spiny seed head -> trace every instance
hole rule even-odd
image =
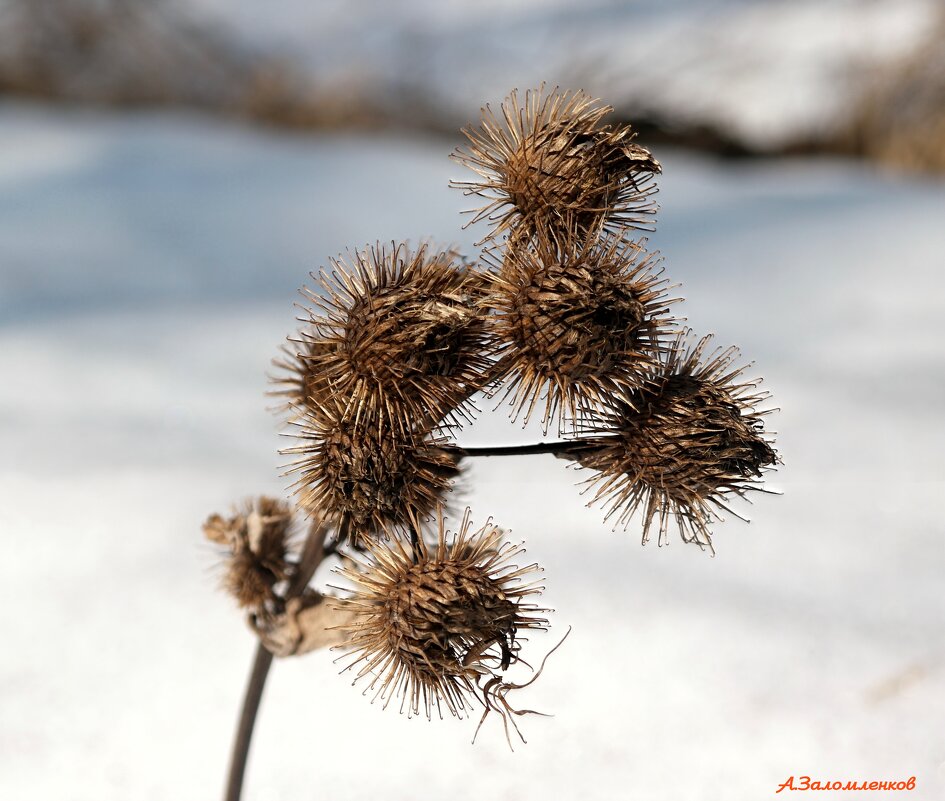
[[[667,307],[676,300],[667,298],[668,282],[662,277],[656,254],[647,254],[643,242],[630,242],[612,234],[599,238],[572,232],[566,238],[554,240],[539,236],[530,246],[510,247],[493,278],[487,300],[493,313],[490,319],[495,346],[496,375],[506,379],[506,396],[512,396],[515,417],[524,410],[526,421],[544,394],[543,427],[547,430],[552,419],[579,418],[582,409],[595,406],[615,394],[633,389],[656,363],[674,324]]]
[[[237,602],[242,608],[260,608],[273,596],[273,587],[281,578],[253,556],[250,552],[245,551],[233,555],[227,563],[223,581],[224,588]]]
[[[489,523],[472,534],[468,509],[457,534],[448,543],[441,516],[437,544],[430,548],[420,541],[415,550],[400,540],[367,543],[367,559],[340,572],[355,587],[350,597],[338,601],[343,609],[353,614],[353,621],[346,628],[350,639],[345,647],[351,659],[345,670],[359,667],[355,681],[369,680],[365,694],[372,691],[388,705],[392,699],[401,698],[401,710],[412,716],[424,713],[429,720],[435,707],[441,718],[444,709],[460,718],[479,701],[489,708],[486,685],[519,660],[522,631],[546,628],[547,620],[540,616],[547,611],[528,601],[543,589],[536,577],[537,565],[518,568],[510,563],[523,549],[502,541],[501,530]]]
[[[607,498],[607,518],[613,516],[626,527],[633,512],[642,507],[644,519],[643,543],[647,541],[652,524],[657,523],[660,543],[665,542],[671,518],[675,521],[683,540],[711,548],[710,522],[718,516],[717,509],[729,511],[728,499],[759,488],[762,472],[777,463],[777,454],[764,436],[763,417],[767,412],[758,410],[758,404],[767,400],[769,394],[757,391],[758,381],[740,381],[744,367],[732,367],[739,352],[733,348],[706,353],[711,337],[705,336],[693,346],[686,346],[682,334],[661,364],[638,389],[612,400],[582,432],[589,441],[587,448],[576,457],[581,465],[599,472],[587,482],[598,487],[594,500]]]
[[[209,540],[227,547],[229,552],[225,561],[223,583],[225,590],[235,598],[241,607],[259,608],[272,599],[274,586],[288,577],[287,557],[292,523],[292,508],[283,501],[263,496],[248,503],[239,511],[228,519],[216,514],[209,516],[202,529]]]
[[[544,91],[544,87],[526,92],[523,104],[515,90],[504,101],[497,116],[488,105],[483,108],[480,127],[463,129],[469,141],[468,149],[457,149],[451,157],[480,175],[480,180],[451,184],[487,201],[476,211],[472,221],[488,220],[494,227],[489,238],[496,239],[505,233],[528,237],[542,230],[551,234],[576,227],[582,230],[647,228],[656,208],[654,175],[661,172],[661,166],[648,150],[632,142],[635,135],[629,126],[612,127],[601,122],[614,109],[581,92]]]
[[[467,401],[481,387],[488,364],[482,355],[486,327],[476,301],[483,280],[451,250],[439,250],[425,243],[414,251],[406,245],[393,243],[389,246],[374,245],[343,259],[332,260],[332,273],[321,272],[319,280],[322,293],[302,290],[311,303],[305,327],[276,364],[280,371],[276,393],[285,397],[288,407],[317,409],[329,398],[344,398],[350,409],[364,410],[393,427],[409,429],[419,421],[432,426],[453,415],[468,416]]]
[[[418,526],[441,502],[459,471],[459,456],[457,451],[446,446],[446,440],[429,428],[417,427],[410,429],[392,426],[389,418],[367,411],[357,416],[341,399],[327,401],[322,407],[297,410],[296,435],[302,443],[283,452],[298,457],[290,471],[299,473],[296,488],[302,507],[334,524],[352,540],[359,541],[374,534]]]

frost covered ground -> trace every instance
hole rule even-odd
[[[660,151],[665,168],[659,243],[671,278],[682,282],[690,324],[754,358],[781,410],[772,420],[786,465],[770,482],[785,494],[756,501],[750,527],[734,519],[717,529],[715,558],[680,543],[640,548],[636,531],[612,532],[572,487],[578,476],[550,457],[477,461],[465,482],[476,520],[494,516],[545,566],[555,629],[532,644],[539,656],[571,625],[573,632],[524,701],[556,717],[523,719],[529,744],[509,753],[496,720],[470,745],[474,722],[408,720],[368,704],[322,652],[276,666],[266,691],[248,778],[247,799],[632,799],[642,801],[753,801],[769,797],[791,775],[823,780],[918,780],[913,799],[941,799],[945,783],[945,523],[942,518],[945,381],[944,185],[892,178],[836,161],[732,163]],[[276,422],[264,411],[265,371],[278,343],[293,327],[295,288],[332,253],[370,241],[429,235],[469,247],[476,235],[458,230],[462,195],[445,187],[460,172],[445,157],[455,143],[434,139],[291,137],[171,115],[106,116],[0,107],[0,651],[0,797],[12,801],[110,801],[214,798],[219,792],[253,642],[226,597],[215,590],[214,553],[199,537],[202,518],[249,494],[281,492]],[[488,413],[462,438],[477,443],[532,437],[504,420]]]

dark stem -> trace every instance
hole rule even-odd
[[[234,742],[225,797],[225,801],[239,801],[241,793],[249,749],[259,706],[268,673],[273,660],[273,656],[260,641],[257,646],[252,669],[243,700],[243,706]]]
[[[326,554],[325,542],[328,531],[327,525],[317,521],[313,521],[294,575],[285,596],[285,600],[287,601],[302,594]]]
[[[591,447],[589,442],[582,440],[542,442],[526,445],[502,446],[455,446],[462,456],[475,457],[547,454],[552,454],[560,458],[570,458],[576,453]]]
[[[265,684],[273,660],[273,656],[260,641],[257,646],[252,669],[245,692],[241,714],[233,746],[224,801],[240,801],[245,771],[254,727]],[[311,525],[295,573],[285,595],[287,601],[302,594],[325,555],[325,540],[329,530],[326,525],[315,520]]]
[[[418,532],[415,526],[412,523],[409,528],[414,565],[418,563],[422,557],[422,551]]]

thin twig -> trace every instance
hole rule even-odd
[[[252,669],[245,693],[242,710],[234,742],[226,791],[224,797],[225,801],[239,801],[241,794],[248,753],[257,714],[267,676],[274,657],[260,641],[257,645]]]
[[[501,446],[454,446],[461,456],[476,457],[552,454],[560,458],[572,458],[574,454],[591,447],[587,441],[581,440],[568,440],[566,441],[558,441],[542,442],[525,445]]]
[[[230,767],[224,801],[240,801],[245,771],[254,727],[265,683],[274,657],[260,641],[257,646],[252,669],[244,696],[243,704],[231,755]],[[325,555],[325,541],[330,528],[320,520],[312,521],[295,573],[285,594],[286,602],[303,593]],[[339,531],[339,537],[344,535]]]
[[[325,542],[328,531],[328,525],[317,520],[312,522],[309,533],[304,544],[295,574],[285,595],[285,600],[289,600],[302,594],[325,556]]]

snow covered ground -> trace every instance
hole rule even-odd
[[[767,798],[791,775],[819,780],[918,780],[913,799],[940,799],[945,788],[945,523],[942,519],[945,382],[944,185],[887,177],[861,166],[826,160],[734,164],[660,151],[665,166],[658,243],[672,278],[682,282],[692,327],[743,347],[783,410],[772,419],[785,465],[770,483],[785,494],[756,501],[750,527],[734,519],[717,528],[715,559],[690,546],[640,547],[636,531],[612,532],[572,485],[578,476],[550,457],[477,461],[465,482],[476,520],[494,516],[545,566],[555,629],[532,644],[539,656],[571,625],[573,632],[524,701],[555,716],[522,720],[529,743],[510,754],[495,720],[472,747],[473,722],[410,720],[370,705],[322,652],[276,665],[266,692],[248,777],[247,799],[630,799],[642,801],[752,801]],[[280,492],[277,425],[265,411],[265,372],[279,342],[293,327],[295,288],[331,254],[370,241],[430,235],[468,247],[478,236],[458,230],[464,198],[445,184],[460,171],[445,158],[455,143],[446,140],[278,135],[175,115],[108,116],[7,106],[0,109],[0,790],[9,801],[110,801],[214,798],[219,792],[253,642],[227,598],[216,590],[215,556],[198,531],[204,516],[248,495]],[[462,434],[466,442],[531,439],[497,412]]]

